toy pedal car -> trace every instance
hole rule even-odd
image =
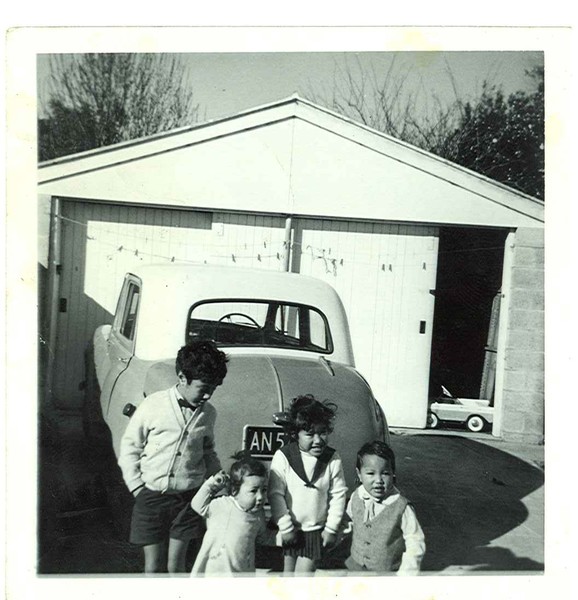
[[[475,432],[480,432],[489,427],[493,422],[493,417],[494,409],[489,400],[465,398],[457,398],[452,395],[442,386],[443,394],[430,402],[428,417],[428,427],[433,428],[437,428],[440,424],[449,422],[465,424],[470,431]]]

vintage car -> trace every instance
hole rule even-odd
[[[465,424],[470,431],[475,432],[480,432],[489,427],[493,422],[493,415],[494,409],[490,404],[489,400],[464,398],[459,398],[444,394],[430,402],[428,416],[428,427],[432,428],[436,428],[442,423],[452,423]]]
[[[283,430],[273,420],[273,415],[284,411],[295,396],[309,393],[322,400],[329,399],[337,405],[337,415],[330,443],[342,455],[348,486],[354,486],[356,452],[363,443],[375,439],[390,440],[386,419],[368,384],[355,368],[352,347],[346,314],[336,291],[324,281],[302,275],[262,270],[225,267],[164,264],[144,266],[125,276],[112,324],[102,325],[96,331],[87,355],[86,429],[90,432],[102,427],[103,419],[110,430],[114,451],[118,454],[120,440],[131,415],[145,396],[177,383],[174,365],[177,350],[191,339],[212,339],[229,356],[228,373],[222,385],[216,389],[211,401],[217,412],[215,435],[216,448],[225,469],[229,466],[231,456],[241,448],[247,449],[255,456],[267,462],[284,442]]]

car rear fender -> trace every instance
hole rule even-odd
[[[175,361],[172,359],[153,363],[146,372],[146,376],[144,382],[143,393],[145,397],[159,391],[167,389],[175,385],[177,381],[175,369]]]
[[[104,325],[97,328],[93,336],[93,346],[94,364],[97,380],[101,390],[111,367],[111,362],[108,350],[108,343],[112,325]]]
[[[376,399],[367,380],[356,369],[352,368],[351,369],[366,385],[370,394],[375,415],[376,425],[379,432],[379,439],[383,439],[390,446],[390,435],[387,420],[384,412],[380,404]]]

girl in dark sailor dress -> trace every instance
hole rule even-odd
[[[310,395],[295,397],[290,408],[288,430],[291,442],[276,452],[272,460],[269,483],[269,497],[273,519],[279,530],[278,542],[284,549],[284,573],[313,573],[324,549],[334,543],[344,513],[347,489],[341,459],[335,451],[326,444],[331,429],[336,407],[329,402],[320,402]]]

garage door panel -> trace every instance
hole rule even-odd
[[[395,426],[424,427],[426,420],[434,298],[428,291],[435,287],[438,231],[435,227],[308,219],[299,221],[297,238],[301,244],[298,271],[325,280],[334,286],[342,298],[350,323],[356,366],[370,383],[391,424]],[[425,332],[420,334],[420,323],[425,322]]]

